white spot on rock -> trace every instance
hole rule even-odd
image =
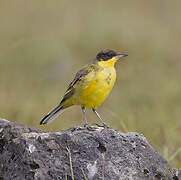
[[[25,138],[36,138],[36,139],[40,136],[42,139],[47,138],[49,137],[49,133],[40,133],[33,132],[29,133],[24,133],[21,135]]]
[[[135,140],[132,144],[132,147],[135,148],[136,148],[136,144]]]
[[[94,164],[89,163],[87,166],[88,172],[88,178],[91,179],[92,179],[92,177],[96,174],[98,169],[97,170],[96,164],[97,166],[97,161],[95,161]]]
[[[11,123],[7,120],[5,119],[0,119],[0,123],[1,122]]]
[[[36,148],[33,144],[29,144],[28,146],[28,150],[31,154],[32,153],[36,150]]]

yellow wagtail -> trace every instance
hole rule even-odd
[[[116,79],[116,71],[114,67],[116,61],[120,59],[122,57],[127,56],[127,54],[117,53],[115,51],[111,50],[104,50],[99,52],[93,62],[83,68],[79,71],[77,73],[74,79],[70,84],[60,104],[51,111],[41,120],[40,124],[45,124],[51,122],[63,112],[63,110],[73,105],[80,105],[82,110],[85,123],[84,127],[88,126],[86,115],[86,108],[91,108],[93,111],[106,127],[108,127],[95,109],[97,107],[101,104],[103,103],[103,102],[109,94],[113,87]]]

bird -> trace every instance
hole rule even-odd
[[[111,91],[114,85],[116,78],[115,63],[123,57],[128,56],[128,54],[122,53],[118,53],[113,50],[106,49],[100,51],[93,60],[92,62],[85,66],[76,73],[75,77],[68,87],[60,103],[52,110],[40,121],[40,125],[49,123],[59,116],[65,109],[71,106],[75,105],[79,105],[82,110],[84,122],[84,127],[89,127],[88,124],[86,114],[86,108],[90,108],[102,122],[104,127],[108,127],[104,120],[102,118],[97,111],[96,108],[102,104],[107,97]]]

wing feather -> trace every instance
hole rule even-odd
[[[76,73],[75,77],[71,83],[69,85],[61,102],[62,103],[67,99],[71,97],[74,93],[75,87],[75,85],[87,75],[90,71],[89,66],[86,66],[80,70]]]

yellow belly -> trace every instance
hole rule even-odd
[[[115,82],[116,77],[116,73],[114,68],[107,68],[103,70],[95,73],[90,73],[86,78],[80,88],[79,92],[75,93],[76,98],[73,100],[75,100],[74,103],[75,104],[81,105],[90,108],[95,108],[101,104],[103,103],[103,102],[109,94],[113,87]]]

